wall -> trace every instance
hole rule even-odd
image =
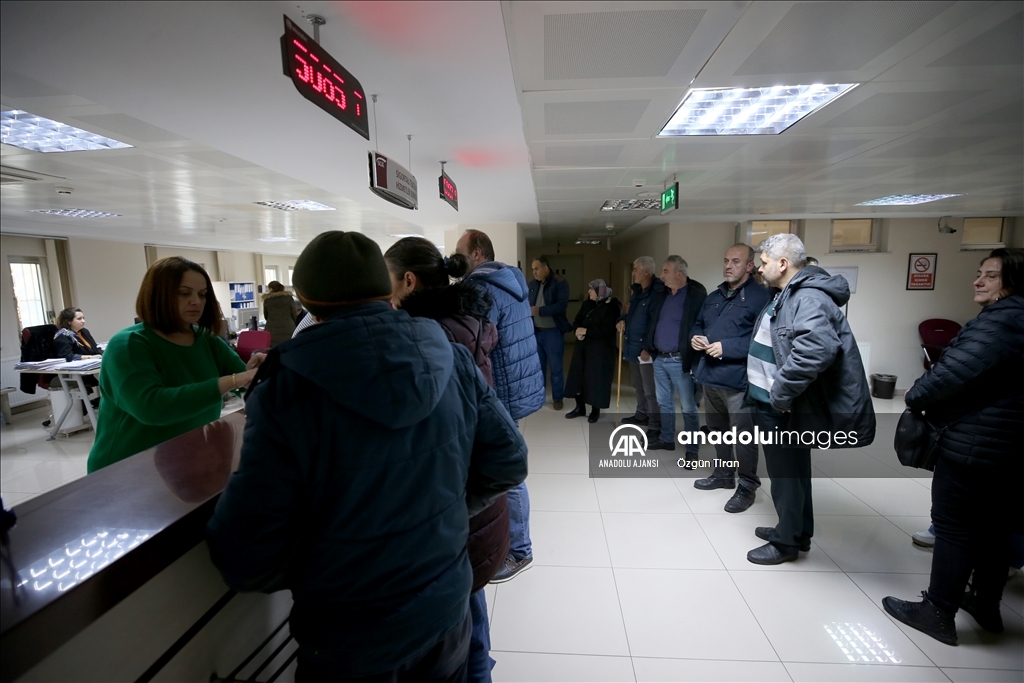
[[[456,243],[466,230],[473,229],[486,233],[491,240],[495,253],[495,260],[504,263],[514,266],[523,261],[523,269],[528,272],[529,264],[525,263],[525,256],[520,251],[520,246],[526,244],[523,235],[523,227],[515,223],[488,223],[486,224],[461,224],[454,230],[445,230],[445,250],[446,254],[454,253]]]
[[[67,240],[72,286],[76,296],[75,306],[81,308],[85,314],[88,328],[98,342],[107,342],[115,332],[134,324],[136,296],[147,269],[143,244],[116,242],[72,237]],[[116,264],[116,272],[111,272],[112,264]]]
[[[155,248],[157,260],[172,256],[178,256],[193,261],[202,265],[207,271],[212,281],[218,281],[223,279],[221,276],[218,259],[218,253],[214,251],[201,250],[157,245]]]
[[[288,268],[294,268],[298,256],[291,256],[262,254],[263,268],[270,267],[277,267],[278,275],[278,280],[287,287],[291,287],[292,283],[288,277]],[[263,272],[257,274],[256,282],[257,281],[265,285],[263,281]]]
[[[619,240],[613,240],[613,260],[612,267],[614,283],[610,283],[619,292],[626,293],[631,282],[631,271],[633,261],[642,256],[649,256],[655,259],[656,265],[656,270],[660,270],[661,261],[670,253],[669,246],[669,229],[667,224],[646,229],[635,236],[625,236]],[[622,301],[628,302],[628,294]]]

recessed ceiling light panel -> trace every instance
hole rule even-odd
[[[297,238],[281,237],[267,237],[263,238],[257,238],[256,241],[267,242],[293,242],[298,241]]]
[[[633,199],[607,200],[601,208],[601,211],[660,211],[661,207],[661,200],[660,199]]]
[[[778,134],[853,88],[858,84],[809,85],[775,86],[744,88],[706,88],[690,90],[659,136],[762,135]]]
[[[33,151],[45,153],[128,148],[134,147],[128,144],[20,110],[0,111],[0,142]]]
[[[120,217],[123,215],[119,214],[73,208],[65,209],[33,210],[29,212],[67,217],[82,218],[99,218]]]
[[[337,209],[311,200],[288,200],[286,201],[257,201],[256,204],[286,211],[306,210],[311,211],[333,211]]]
[[[952,197],[962,196],[963,193],[956,194],[907,195],[894,195],[855,204],[858,206],[883,206],[914,205],[926,203]]]

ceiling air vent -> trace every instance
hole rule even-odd
[[[3,184],[10,184],[43,180],[48,179],[52,179],[67,180],[63,177],[43,173],[30,171],[5,165],[0,165],[0,181]]]
[[[601,211],[661,211],[661,201],[658,197],[657,199],[633,199],[607,200],[601,208]]]

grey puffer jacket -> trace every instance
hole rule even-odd
[[[928,421],[937,426],[949,426],[939,444],[939,455],[959,463],[987,469],[1001,476],[1018,476],[1024,466],[1020,448],[1024,431],[1024,296],[1014,295],[990,304],[964,326],[946,349],[938,362],[916,382],[906,396],[907,407],[925,411]]]
[[[847,303],[850,297],[849,285],[843,276],[833,276],[816,266],[808,266],[798,272],[779,296],[771,326],[772,347],[779,368],[771,392],[772,404],[776,409],[793,412],[793,427],[805,426],[809,429],[830,429],[856,432],[856,443],[836,444],[834,448],[867,446],[873,441],[876,423],[866,375],[856,342],[847,320],[839,307]]]

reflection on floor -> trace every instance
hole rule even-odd
[[[873,446],[841,455],[816,452],[814,490],[816,530],[811,551],[795,562],[775,567],[754,566],[745,560],[746,551],[762,543],[752,535],[754,527],[776,523],[766,479],[751,510],[735,516],[722,510],[731,491],[697,491],[690,480],[590,479],[587,474],[587,423],[546,408],[522,422],[530,451],[531,527],[535,566],[507,583],[487,588],[496,681],[1021,681],[1024,677],[1024,579],[1019,574],[1007,585],[1002,612],[1007,632],[997,637],[982,631],[968,614],[957,615],[960,647],[947,647],[886,617],[879,603],[886,594],[912,599],[927,586],[931,554],[911,546],[910,533],[928,526],[930,501],[928,473],[901,468],[890,448],[894,413],[902,409],[901,400],[875,402],[884,425]],[[2,490],[5,505],[16,504],[83,475],[92,431],[49,442],[40,425],[48,410],[20,414],[2,433]],[[622,413],[633,410],[632,397],[623,400]]]

